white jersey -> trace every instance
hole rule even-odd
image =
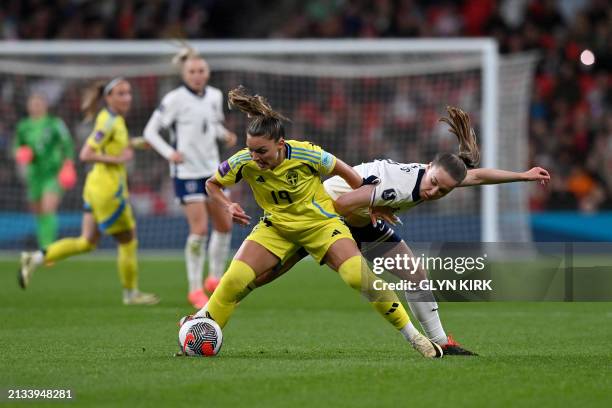
[[[223,96],[221,90],[207,85],[203,96],[199,96],[186,86],[182,85],[166,94],[146,125],[144,132],[144,137],[155,150],[167,159],[176,150],[184,156],[184,162],[180,164],[170,164],[170,170],[171,176],[181,179],[195,179],[207,177],[214,174],[220,161],[217,140],[224,140],[226,130],[223,125],[224,118],[223,109]],[[164,128],[170,131],[170,145],[161,137],[160,132]]]
[[[380,180],[373,190],[369,206],[382,206],[391,207],[396,212],[410,209],[422,201],[419,194],[421,181],[427,165],[418,163],[405,164],[385,159],[364,163],[353,167],[361,177],[365,178],[372,175],[377,176]],[[352,191],[351,187],[338,175],[324,181],[324,188],[334,201],[341,195]],[[363,207],[354,211],[352,216],[365,219],[369,219],[368,207]]]

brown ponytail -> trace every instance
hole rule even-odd
[[[247,129],[247,133],[252,136],[265,136],[276,141],[285,136],[284,130],[283,121],[289,121],[289,119],[272,109],[272,108],[265,98],[259,95],[252,95],[248,93],[244,87],[241,85],[236,88],[228,92],[228,104],[230,109],[234,107],[247,114],[251,121]]]
[[[479,164],[480,158],[480,153],[476,141],[475,133],[471,125],[469,117],[465,112],[458,108],[449,106],[447,108],[450,118],[442,117],[440,121],[447,123],[450,127],[449,131],[457,136],[459,143],[459,154],[445,153],[437,155],[431,165],[439,166],[445,170],[458,184],[462,182],[466,176],[468,168],[474,168]]]
[[[477,146],[475,133],[471,125],[469,116],[462,110],[456,107],[447,106],[447,108],[450,118],[443,117],[439,120],[448,124],[450,127],[449,131],[457,136],[459,143],[459,152],[458,156],[465,164],[467,168],[473,168],[477,167],[480,161],[480,154],[478,146]]]

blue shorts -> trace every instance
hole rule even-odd
[[[204,202],[207,198],[207,193],[205,189],[205,184],[209,176],[204,178],[194,179],[182,179],[174,178],[174,187],[177,200],[183,205],[192,202]]]
[[[398,243],[402,241],[402,238],[384,221],[378,219],[376,227],[369,224],[362,227],[353,227],[349,226],[350,230],[362,253],[365,258],[371,261],[375,258],[382,256]]]

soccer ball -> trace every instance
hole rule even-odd
[[[201,317],[186,321],[179,329],[178,343],[183,353],[188,356],[214,356],[218,354],[222,345],[223,337],[221,329],[215,321],[209,318]]]

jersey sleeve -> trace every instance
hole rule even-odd
[[[54,125],[59,139],[59,142],[64,160],[68,159],[73,161],[74,157],[74,146],[72,138],[70,132],[68,128],[62,119],[56,117]]]
[[[86,143],[91,147],[98,150],[105,146],[109,141],[111,137],[113,127],[116,121],[116,118],[107,113],[103,109],[98,115],[96,119],[94,127],[92,132],[88,138]]]
[[[289,146],[291,150],[289,158],[301,160],[314,167],[317,172],[322,175],[328,175],[333,171],[337,160],[335,156],[325,151],[319,146],[309,142],[290,142]]]
[[[225,161],[220,164],[215,174],[215,178],[222,186],[227,187],[236,184],[242,177],[241,173],[242,167],[252,160],[247,148],[238,152]]]
[[[227,130],[224,126],[225,117],[223,110],[223,96],[222,92],[218,91],[212,104],[212,126],[214,126],[215,138],[220,141],[224,141]]]
[[[159,125],[164,128],[170,127],[176,118],[176,114],[178,106],[173,93],[170,93],[165,95],[160,104],[154,112],[157,116]]]
[[[174,153],[175,149],[164,140],[160,133],[162,129],[171,127],[172,123],[175,121],[176,105],[173,100],[172,94],[167,94],[162,100],[158,108],[154,111],[146,125],[143,132],[144,137],[155,150],[162,156],[167,159]]]

